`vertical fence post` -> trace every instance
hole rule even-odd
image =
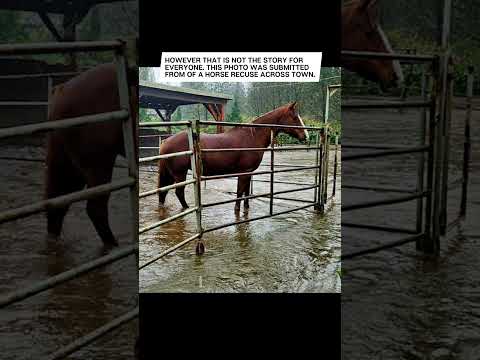
[[[138,160],[136,157],[136,143],[135,139],[136,135],[134,120],[136,117],[132,115],[130,104],[129,87],[127,73],[127,66],[125,58],[126,54],[125,43],[115,54],[115,59],[117,74],[117,78],[119,94],[120,107],[128,111],[129,115],[127,119],[123,120],[123,134],[125,150],[125,154],[128,166],[128,172],[129,176],[135,179],[135,183],[131,186],[129,195],[130,199],[130,205],[132,213],[131,219],[132,223],[132,237],[136,240],[138,233],[139,216],[138,207],[138,191],[139,187],[138,180]],[[137,260],[137,267],[138,265],[138,250],[136,254]]]
[[[424,190],[424,181],[425,159],[425,153],[421,151],[418,155],[417,166],[417,182],[416,191],[420,192]],[[420,137],[419,146],[425,146],[426,140],[426,132],[427,120],[426,109],[422,107],[420,114],[420,122],[419,129]],[[422,197],[417,199],[416,220],[416,232],[421,234],[423,226],[423,206],[424,202]],[[421,98],[426,101],[427,100],[426,89],[426,78],[425,67],[422,68],[421,83]],[[417,250],[421,250],[421,244],[419,239],[416,243]]]
[[[196,212],[196,217],[197,231],[199,236],[196,247],[196,254],[200,255],[204,253],[204,245],[201,239],[203,234],[202,223],[201,187],[201,180],[202,168],[200,146],[200,140],[199,138],[200,134],[199,123],[196,119],[192,119],[187,134],[189,143],[189,147],[192,152],[191,159],[191,163],[192,175],[195,180],[194,187],[195,207],[197,208]]]
[[[465,123],[464,134],[464,142],[463,175],[462,190],[460,210],[460,216],[465,217],[466,215],[467,193],[468,186],[469,168],[471,146],[470,141],[470,126],[472,110],[473,85],[474,83],[474,69],[471,65],[468,69],[467,78],[467,86],[466,97],[467,103]]]
[[[443,161],[444,149],[445,125],[446,105],[447,73],[448,57],[444,55],[440,57],[439,84],[439,94],[440,98],[439,115],[438,122],[436,125],[435,148],[435,161],[433,197],[432,234],[433,247],[432,252],[438,252],[440,243],[441,226],[443,219],[441,219],[442,211],[442,189]]]
[[[448,222],[447,210],[448,204],[449,171],[450,147],[451,116],[452,111],[453,91],[453,73],[449,65],[447,65],[447,85],[445,93],[446,98],[445,101],[444,129],[443,158],[443,163],[442,168],[443,172],[442,177],[442,191],[440,221],[440,234],[445,235]]]
[[[323,213],[324,209],[323,202],[323,180],[322,176],[323,172],[323,154],[325,137],[323,137],[325,129],[321,132],[317,131],[318,135],[317,142],[317,165],[318,167],[316,177],[316,185],[318,186],[316,189],[316,204],[314,209],[322,213]]]
[[[338,161],[338,135],[335,135],[335,145],[334,162],[333,181],[332,197],[334,197],[336,192],[336,181],[337,177]]]
[[[433,237],[434,247],[433,252],[438,253],[440,246],[440,236],[442,232],[442,224],[446,223],[446,219],[441,217],[446,214],[443,211],[443,201],[442,203],[443,194],[442,189],[446,189],[442,184],[442,180],[445,169],[444,166],[444,157],[447,146],[445,139],[447,130],[447,119],[448,73],[449,62],[451,50],[449,46],[452,0],[444,0],[443,21],[441,43],[443,54],[440,58],[439,74],[440,82],[439,90],[440,96],[439,121],[437,126],[435,160],[436,165],[434,178],[433,211]]]
[[[327,201],[328,184],[329,162],[329,130],[327,125],[325,128],[324,146],[323,165],[322,167],[323,169],[322,181],[323,179],[323,189],[322,200],[323,206],[325,206]]]
[[[437,147],[436,140],[438,136],[438,130],[436,122],[437,118],[437,98],[439,82],[438,80],[439,74],[439,59],[438,56],[432,66],[431,86],[430,97],[429,118],[428,143],[429,147],[428,151],[427,168],[427,182],[426,187],[428,191],[426,195],[425,220],[425,227],[424,236],[420,241],[423,243],[417,245],[423,252],[432,253],[434,250],[433,212],[434,178],[434,172],[436,168],[436,157]]]
[[[274,130],[270,128],[270,139],[271,143],[270,144],[271,150],[270,171],[271,171],[270,176],[270,215],[273,215],[273,203],[274,183]]]
[[[317,187],[314,190],[314,202],[317,203],[320,195],[321,183],[320,179],[321,179],[320,161],[321,155],[321,134],[320,130],[316,130],[316,149],[315,166],[319,167],[319,168],[315,170],[315,178],[314,183]],[[315,205],[315,210],[320,210],[320,208],[317,209],[317,205]]]
[[[327,199],[328,184],[329,152],[329,128],[328,128],[330,100],[330,87],[327,85],[326,104],[325,114],[324,121],[325,126],[324,129],[325,133],[324,134],[324,145],[323,166],[322,164],[323,171],[322,178],[323,184],[322,195],[321,193],[322,201],[322,209],[326,205]]]

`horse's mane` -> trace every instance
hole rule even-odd
[[[285,111],[286,108],[291,105],[290,103],[285,105],[284,105],[274,109],[268,112],[261,115],[251,122],[254,123],[261,123],[261,121],[268,117],[269,117],[275,113],[282,111]]]
[[[267,119],[273,114],[278,112],[283,111],[291,105],[291,103],[288,103],[288,104],[281,106],[261,115],[249,123],[261,123]],[[239,126],[235,126],[224,132],[226,133],[235,130],[244,130],[249,131],[254,128],[250,128]]]

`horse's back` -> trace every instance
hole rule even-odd
[[[48,120],[52,121],[119,110],[120,108],[115,66],[111,64],[103,64],[89,70],[54,88],[50,100]],[[116,120],[84,125],[58,130],[51,133],[48,146],[53,149],[62,147],[67,148],[70,156],[77,157],[78,161],[86,164],[100,158],[107,157],[111,158],[123,153],[123,138],[121,122]]]
[[[253,152],[209,152],[202,154],[202,167],[204,175],[215,175],[238,172],[239,171],[251,171],[256,169],[262,160],[263,153]],[[228,132],[220,134],[200,134],[200,147],[203,149],[217,149],[239,147],[249,147],[244,138],[239,137],[238,134]],[[170,137],[162,143],[160,150],[160,154],[166,154],[189,150],[188,138],[185,130]],[[181,156],[159,161],[160,171],[167,167],[172,175],[178,174],[182,174],[190,168],[190,156]]]

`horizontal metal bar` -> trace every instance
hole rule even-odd
[[[0,56],[35,54],[65,53],[76,52],[101,51],[108,51],[118,49],[122,47],[124,43],[120,41],[77,41],[73,42],[62,42],[40,43],[12,44],[6,44],[0,45]]]
[[[310,183],[296,182],[283,181],[275,180],[274,183],[293,185],[308,185],[306,186],[314,185]],[[262,182],[270,183],[270,180],[257,179],[253,179],[253,177],[251,181]]]
[[[119,249],[99,258],[87,262],[70,270],[61,273],[44,280],[36,282],[34,285],[28,286],[24,286],[21,288],[5,295],[0,296],[0,309],[8,305],[25,299],[46,290],[50,289],[67,281],[71,280],[91,271],[119,260],[125,257],[133,254],[138,251],[138,244],[134,244]]]
[[[413,55],[409,54],[387,53],[374,52],[362,51],[342,51],[341,56],[346,58],[369,59],[387,59],[404,61],[409,62],[432,62],[436,60],[438,56],[432,55]]]
[[[145,138],[158,137],[156,138],[161,137],[167,135],[165,134],[155,134],[153,135],[139,135],[139,138]],[[168,135],[172,135],[174,134],[170,134]]]
[[[277,167],[284,167],[295,168],[293,167],[301,168],[309,165],[298,165],[290,164],[274,163],[274,166]],[[262,163],[258,166],[266,167],[270,167],[271,166],[270,163]]]
[[[398,187],[376,186],[366,186],[360,185],[346,184],[342,184],[342,189],[350,189],[359,190],[376,191],[389,192],[404,193],[408,193],[412,194],[418,191],[415,189],[411,189],[411,190]]]
[[[424,192],[419,192],[409,195],[400,196],[396,197],[392,197],[384,199],[379,200],[369,201],[361,203],[349,205],[343,205],[341,211],[347,211],[360,209],[379,206],[395,204],[410,201],[425,196],[428,192]]]
[[[207,149],[201,149],[201,152],[225,152],[246,151],[272,151],[272,149],[270,148],[211,148]],[[309,147],[301,146],[297,147],[293,146],[285,146],[283,147],[277,147],[273,148],[273,151],[284,151],[307,150],[316,150],[323,149],[320,147]]]
[[[396,144],[383,144],[357,143],[344,143],[343,145],[342,143],[342,148],[347,149],[353,148],[354,149],[375,149],[379,150],[394,149],[405,149],[412,148],[412,146],[404,145],[400,144],[394,145]]]
[[[129,115],[127,111],[123,110],[110,112],[65,119],[53,121],[49,121],[40,123],[18,126],[4,128],[0,129],[0,139],[14,136],[30,134],[58,129],[67,128],[74,126],[113,120],[122,120],[128,118]]]
[[[187,121],[179,121],[175,122],[143,122],[139,123],[139,127],[156,127],[160,126],[164,127],[175,126],[190,126],[191,124],[191,122]]]
[[[200,237],[200,233],[199,235],[198,233],[194,235],[166,250],[154,258],[150,260],[139,266],[139,270],[140,270],[159,260],[170,253],[184,246],[194,240]]]
[[[236,173],[220,175],[205,176],[201,176],[201,180],[203,181],[208,180],[212,180],[228,178],[242,176],[249,175],[253,176],[254,175],[269,174],[272,172],[268,171],[254,171],[252,172]]]
[[[346,254],[341,256],[341,260],[346,260],[351,259],[358,256],[365,255],[385,250],[402,245],[409,243],[414,242],[424,237],[424,233],[419,233],[419,234],[411,236],[382,245],[374,247],[368,249]]]
[[[283,197],[280,197],[274,196],[274,199],[284,200],[296,202],[310,203],[314,203],[314,201],[301,199],[295,199]]]
[[[257,198],[270,196],[270,193],[261,193],[263,194],[251,195],[238,198],[221,201],[208,203],[201,206],[204,208],[231,203],[238,201]],[[292,189],[275,192],[274,191],[273,195],[289,193],[293,192],[309,190],[321,186],[319,185],[312,185],[307,187],[301,188]]]
[[[132,186],[136,183],[136,179],[129,177],[124,179],[113,181],[109,183],[93,187],[61,196],[50,199],[44,200],[17,208],[0,212],[0,224],[3,223],[32,215],[46,210],[50,208],[56,208],[61,207],[80,201],[85,200],[107,193],[127,187]]]
[[[22,74],[0,75],[0,80],[20,79],[29,78],[42,78],[55,77],[74,76],[79,74],[82,72],[77,71],[75,72],[66,72],[44,73]]]
[[[77,339],[68,345],[61,348],[47,357],[46,356],[45,360],[54,360],[63,359],[67,356],[82,348],[121,326],[129,321],[133,320],[139,316],[139,307],[137,306],[136,308],[120,316],[104,325],[100,327],[88,334]]]
[[[139,194],[139,198],[141,198],[155,194],[173,189],[191,184],[196,182],[195,178],[181,182],[175,183],[170,185],[155,189],[144,192]]]
[[[255,175],[270,174],[272,172],[270,171],[254,171],[252,172],[236,173],[220,175],[207,176],[203,176],[202,175],[201,180],[211,180],[227,178],[234,177],[250,175],[251,176]],[[319,166],[304,166],[306,167],[289,169],[276,170],[272,173],[280,173],[286,172],[299,171],[315,169],[319,169]]]
[[[176,153],[163,154],[149,157],[141,158],[139,159],[139,163],[144,163],[158,160],[162,159],[166,159],[180,156],[184,156],[193,154],[193,153],[190,149],[189,151],[175,152]]]
[[[239,201],[250,199],[254,199],[256,198],[270,196],[270,193],[261,193],[263,194],[251,195],[227,200],[214,202],[203,204],[202,205],[203,208],[206,208],[219,205],[222,205]]]
[[[186,210],[180,213],[157,222],[148,226],[144,227],[139,230],[139,234],[141,234],[156,228],[160,226],[175,220],[179,218],[187,215],[191,213],[196,211],[199,207],[195,207]]]
[[[406,229],[389,226],[371,225],[346,222],[342,221],[341,224],[342,226],[349,227],[365,229],[370,230],[386,232],[395,233],[416,234],[417,234],[417,231],[415,230]]]
[[[421,146],[419,147],[407,147],[396,149],[364,153],[350,155],[346,155],[342,154],[342,161],[354,160],[372,158],[380,157],[385,156],[397,155],[415,153],[427,151],[430,149],[430,146]]]
[[[205,125],[214,125],[229,126],[236,127],[234,126],[245,127],[249,127],[272,128],[279,128],[284,129],[282,128],[301,129],[320,131],[324,129],[325,128],[315,127],[310,127],[290,125],[267,124],[247,123],[226,122],[206,121],[199,121],[200,124]]]
[[[46,101],[0,101],[0,106],[22,106],[20,107],[29,106],[48,106],[50,102]]]
[[[305,187],[292,189],[279,191],[273,193],[273,195],[285,194],[288,193],[300,191],[304,191],[320,187],[320,185],[312,185]]]
[[[315,203],[310,204],[292,209],[287,210],[280,212],[257,217],[252,218],[234,222],[229,223],[204,230],[204,233],[206,233],[218,230],[227,227],[240,224],[247,223],[252,221],[264,219],[279,215],[282,215],[287,213],[304,209],[315,205]]]
[[[1,158],[0,156],[0,160],[22,161],[29,162],[40,162],[44,163],[46,159],[42,158],[24,158],[18,157],[2,156]],[[127,168],[127,164],[124,162],[123,162],[117,158],[117,160],[114,167],[117,168]]]
[[[395,101],[373,102],[369,102],[349,101],[347,102],[343,101],[341,105],[341,109],[374,109],[397,108],[418,108],[429,107],[432,105],[431,101]]]

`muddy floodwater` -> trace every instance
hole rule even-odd
[[[106,266],[25,300],[8,306],[0,310],[0,359],[40,359],[134,308],[137,304],[138,290],[137,264],[134,256],[130,256],[113,264]],[[48,240],[46,234],[46,219],[44,213],[0,225],[0,294],[23,288],[94,259],[102,255],[103,246],[85,212],[86,202],[80,202],[72,205],[66,217],[61,241]],[[43,200],[44,163],[32,162],[4,159],[10,157],[30,159],[42,159],[45,155],[43,149],[35,147],[11,146],[1,147],[0,209],[5,210]],[[68,359],[132,359],[135,340],[138,332],[138,321],[131,321],[104,337],[69,356]],[[110,204],[110,224],[122,247],[132,243],[127,189],[112,193]],[[126,169],[116,169],[114,178],[126,175]]]
[[[233,226],[204,234],[205,255],[195,256],[195,241],[141,270],[139,275],[141,292],[341,292],[339,259],[341,248],[341,215],[340,200],[341,177],[337,176],[337,196],[324,215],[320,215],[311,208],[274,217]],[[194,213],[140,235],[140,263],[144,263],[170,247],[196,233],[196,222]],[[269,198],[250,200],[250,209],[246,212],[242,206],[239,216],[234,215],[234,203],[205,208],[202,215],[203,228],[209,228],[231,222],[269,214]],[[158,197],[154,195],[140,200],[140,228],[180,212],[181,207],[173,191],[169,191],[164,209],[158,209]],[[221,179],[202,183],[202,203],[232,199],[236,190],[236,179]],[[314,184],[314,171],[275,174],[275,180],[304,183],[306,185],[275,184],[275,192]],[[315,160],[315,152],[276,152],[275,164],[313,165]],[[140,192],[150,190],[156,187],[156,166],[140,168]],[[286,200],[275,200],[274,212],[305,205],[305,203]],[[313,189],[282,195],[289,198],[313,200]],[[254,194],[269,192],[269,182],[255,181],[253,185]],[[187,186],[186,193],[187,204],[194,205],[192,186]],[[254,180],[268,180],[269,175],[257,175]],[[265,155],[262,164],[269,164],[269,156]],[[330,165],[330,174],[333,174],[333,160]],[[259,170],[268,168],[261,166]]]
[[[480,273],[479,261],[480,257],[480,223],[477,216],[480,209],[479,194],[480,127],[474,125],[480,122],[480,114],[477,110],[472,117],[472,154],[467,216],[463,224],[453,229],[441,242],[441,252],[438,258],[426,257],[416,251],[414,244],[407,244],[396,248],[343,262],[342,312],[343,322],[342,349],[345,359],[480,359],[480,288],[478,280]],[[400,112],[387,110],[349,112],[343,114],[345,134],[344,143],[373,141],[384,144],[412,144],[418,141],[418,112],[413,110]],[[404,155],[343,163],[343,184],[394,185],[414,189],[416,184],[416,155]],[[416,201],[406,203],[342,213],[343,221],[379,225],[391,225],[399,227],[414,229]],[[342,248],[344,253],[364,249],[397,239],[404,236],[344,227],[342,234]],[[461,176],[462,162],[464,109],[455,109],[452,122],[450,181]],[[393,193],[362,192],[343,188],[344,205],[397,195]],[[460,189],[449,192],[448,218],[451,222],[459,211]],[[344,155],[350,153],[343,149]]]

